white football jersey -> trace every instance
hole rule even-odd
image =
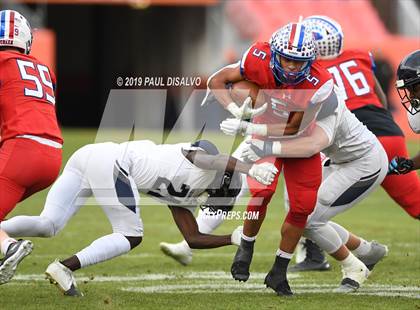
[[[139,191],[143,193],[146,193],[167,204],[172,205],[197,206],[197,199],[215,178],[216,171],[203,170],[194,165],[183,155],[182,150],[191,149],[197,149],[192,147],[190,143],[168,144],[157,145],[151,141],[145,140],[140,141],[133,141],[120,144],[120,155],[118,162],[123,169],[133,178]]]
[[[357,119],[355,115],[348,110],[343,99],[338,96],[338,106],[333,114],[323,119],[316,122],[316,124],[324,130],[329,139],[329,146],[322,151],[324,153],[335,163],[341,163],[359,159],[367,153],[378,143],[379,143],[375,135],[364,125]]]

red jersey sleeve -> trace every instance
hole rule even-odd
[[[240,67],[241,73],[243,77],[247,80],[252,82],[263,88],[269,89],[275,87],[274,78],[270,66],[271,53],[269,44],[266,42],[257,42],[252,45],[244,54],[241,60]]]

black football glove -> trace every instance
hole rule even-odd
[[[412,171],[414,167],[414,163],[411,159],[407,159],[402,157],[397,156],[393,158],[389,164],[388,173],[388,175],[393,174],[399,175],[408,173]]]

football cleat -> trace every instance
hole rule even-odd
[[[253,250],[255,241],[246,241],[242,238],[239,246],[235,255],[234,260],[231,267],[231,273],[233,278],[241,282],[246,282],[249,278],[250,274],[249,270],[253,255]]]
[[[185,266],[190,264],[192,261],[192,252],[190,248],[186,242],[182,241],[183,242],[173,244],[171,243],[161,242],[160,245],[160,250],[166,255],[172,258],[181,264]]]
[[[48,266],[45,272],[46,276],[50,283],[55,285],[62,291],[64,295],[69,296],[80,297],[84,295],[78,290],[76,281],[71,270],[62,264],[57,260],[56,260]]]
[[[32,252],[33,246],[32,242],[28,240],[20,240],[11,244],[10,244],[7,250],[5,257],[1,260],[0,267],[0,284],[3,284],[9,282],[13,276],[19,263],[27,256]]]
[[[379,243],[375,241],[371,241],[371,250],[365,255],[363,255],[357,256],[359,260],[361,260],[367,267],[370,271],[373,270],[374,266],[381,260],[388,255],[388,247]]]
[[[268,289],[269,288],[270,288],[274,290],[278,296],[289,296],[293,295],[293,294],[287,280],[288,279],[284,279],[284,275],[277,274],[272,270],[270,270],[270,271],[265,278],[264,283]]]
[[[331,269],[330,265],[328,261],[326,261],[325,256],[323,252],[315,243],[308,239],[304,240],[303,247],[306,253],[305,259],[301,262],[287,269],[290,272],[313,271],[326,271]]]
[[[350,268],[346,268],[342,267],[343,278],[338,288],[334,289],[334,292],[339,293],[349,293],[354,292],[359,289],[359,288],[364,282],[368,277],[370,273],[369,269],[361,262],[357,266],[353,266]]]

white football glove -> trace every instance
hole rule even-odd
[[[255,139],[251,139],[253,140],[246,141],[246,145],[242,151],[242,158],[249,162],[254,162],[264,157],[272,155],[273,151],[272,149],[273,143],[272,141],[263,141]]]
[[[267,108],[267,103],[256,109],[252,108],[252,101],[251,97],[248,96],[244,101],[241,107],[238,107],[235,102],[230,103],[226,108],[235,118],[240,119],[249,119],[262,114],[263,113],[264,113]]]
[[[234,245],[239,246],[241,241],[242,232],[243,230],[243,226],[239,226],[232,232],[231,237],[231,241],[232,245]]]
[[[246,131],[247,128],[249,124],[249,122],[243,121],[239,119],[235,118],[229,118],[225,120],[220,124],[220,129],[227,135],[232,135],[241,134],[243,135]]]
[[[257,164],[253,164],[251,168],[248,173],[249,176],[255,179],[259,182],[265,185],[270,185],[273,181],[275,177],[278,172],[278,170],[273,164],[266,162],[265,163]]]

